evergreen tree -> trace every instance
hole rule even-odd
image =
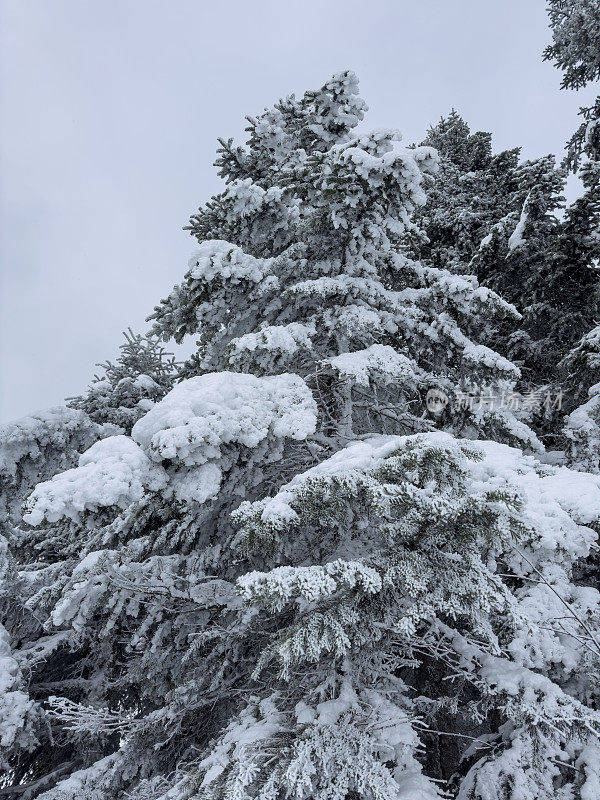
[[[562,88],[578,90],[600,80],[600,8],[596,0],[548,0],[548,9],[553,40],[552,44],[547,47],[544,54],[545,59],[552,60],[563,72]],[[573,170],[577,170],[583,155],[594,161],[600,160],[600,95],[592,106],[581,108],[582,123],[568,144],[566,162]]]
[[[575,468],[596,473],[600,473],[600,410],[598,377],[600,377],[600,325],[584,336],[562,361],[561,366],[568,392],[570,414],[566,418],[563,432],[568,463]]]
[[[181,370],[183,378],[208,371],[232,369],[267,375],[289,369],[304,377],[316,392],[322,407],[322,433],[333,436],[334,446],[368,432],[407,432],[428,429],[433,421],[424,414],[424,393],[433,386],[442,390],[451,401],[437,422],[468,436],[487,435],[536,447],[535,437],[512,414],[489,403],[459,402],[462,397],[498,398],[509,393],[520,373],[504,358],[472,340],[471,335],[484,336],[495,320],[518,315],[513,308],[469,276],[456,276],[408,257],[409,237],[417,230],[409,215],[426,200],[422,187],[436,167],[435,153],[428,147],[401,149],[396,131],[381,131],[347,142],[345,127],[342,141],[326,150],[296,150],[303,133],[296,128],[299,116],[311,132],[320,129],[308,101],[320,93],[309,92],[298,104],[305,115],[292,114],[294,136],[281,134],[281,117],[270,110],[253,122],[247,151],[228,143],[228,155],[217,162],[230,184],[224,193],[213,199],[192,218],[191,231],[203,240],[182,283],[155,309],[153,335],[181,342],[186,335],[198,335],[198,351]],[[365,106],[354,99],[352,79],[344,75],[336,81],[347,86],[350,108]],[[262,165],[255,184],[257,162]],[[275,139],[278,149],[266,146]]]
[[[0,680],[9,708],[0,736],[6,770],[0,790],[25,800],[201,800],[402,800],[409,797],[440,798],[447,791],[461,800],[587,799],[597,790],[600,593],[576,572],[598,542],[594,527],[600,517],[600,478],[546,466],[506,444],[480,440],[483,435],[536,446],[534,434],[493,402],[427,414],[422,400],[428,387],[449,395],[510,392],[519,371],[477,340],[498,316],[515,315],[511,307],[474,279],[408,257],[415,216],[438,158],[430,147],[403,148],[392,130],[351,137],[365,110],[353,73],[341,73],[316,92],[289,98],[251,121],[246,148],[222,141],[218,164],[228,186],[192,218],[191,229],[201,242],[183,282],[154,310],[154,332],[166,340],[197,336],[199,349],[177,373],[178,382],[130,427],[94,442],[74,467],[38,484],[27,499],[24,520],[0,554],[3,575]],[[119,384],[138,368],[122,359],[111,372],[111,408],[144,411],[137,401],[121,403]],[[104,407],[92,403],[89,410],[108,420]]]
[[[526,381],[529,386],[549,381],[555,373],[556,364],[586,329],[585,312],[595,313],[594,290],[595,277],[584,264],[572,260],[567,252],[573,237],[567,225],[561,226],[557,213],[564,205],[563,191],[565,179],[564,171],[556,168],[554,157],[550,155],[532,162],[525,162],[515,170],[517,188],[511,199],[512,211],[496,224],[482,241],[472,263],[473,268],[483,282],[517,305],[523,316],[518,323],[505,325],[499,332],[497,343],[524,367]]]
[[[172,388],[176,365],[171,353],[167,353],[156,340],[139,334],[134,334],[130,328],[124,335],[126,340],[120,347],[121,353],[115,364],[110,361],[96,365],[103,368],[104,375],[95,375],[86,393],[69,400],[70,407],[82,410],[95,422],[102,424],[110,423],[116,426],[124,432],[129,433],[137,420],[143,415]]]
[[[580,110],[583,121],[567,146],[566,164],[579,174],[585,191],[568,209],[561,244],[561,268],[565,274],[575,265],[582,276],[579,285],[569,287],[576,300],[580,300],[587,289],[596,302],[592,308],[584,302],[580,303],[577,333],[583,328],[585,334],[561,362],[562,372],[568,391],[568,408],[571,412],[567,418],[564,432],[568,461],[578,468],[597,471],[600,455],[598,436],[598,372],[594,357],[597,344],[597,323],[598,273],[600,261],[600,102],[599,96],[593,105]],[[563,72],[562,88],[578,90],[591,84],[596,84],[600,78],[600,7],[592,0],[577,0],[564,4],[550,0],[549,11],[553,42],[545,51],[545,58],[552,59]]]
[[[557,214],[563,203],[564,171],[555,168],[553,156],[532,162],[527,162],[518,169],[519,188],[514,197],[515,210],[494,226],[482,243],[471,264],[481,281],[515,304],[523,316],[518,322],[510,321],[500,325],[489,343],[508,354],[520,367],[522,374],[520,389],[540,395],[535,428],[554,442],[557,438],[562,412],[572,410],[582,391],[567,374],[568,354],[600,313],[598,260],[600,256],[598,167],[591,161],[581,168],[585,189],[584,194],[567,207],[561,220]],[[560,408],[541,408],[543,394],[545,406],[547,397],[561,395]]]
[[[469,265],[482,240],[496,223],[512,210],[511,197],[516,188],[515,171],[519,154],[518,148],[493,155],[491,143],[491,134],[483,132],[470,133],[469,125],[453,109],[447,118],[442,118],[436,126],[430,128],[423,144],[434,147],[439,155],[440,166],[432,185],[428,190],[427,203],[416,216],[426,235],[426,240],[418,243],[417,249],[421,257],[434,266],[462,273],[469,271]]]

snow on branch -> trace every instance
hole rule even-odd
[[[376,570],[359,562],[336,560],[323,566],[295,567],[279,567],[267,573],[256,572],[248,573],[238,580],[237,585],[244,598],[252,602],[263,602],[276,610],[280,610],[289,602],[296,597],[310,602],[330,595],[342,588],[353,588],[358,587],[370,594],[378,592],[382,585],[381,577]]]
[[[314,432],[316,424],[316,406],[309,388],[299,376],[289,374],[260,378],[251,375],[229,372],[221,372],[194,377],[180,383],[142,419],[134,427],[132,436],[156,461],[170,459],[189,466],[201,464],[220,457],[220,449],[223,444],[236,443],[251,448],[255,447],[270,434],[280,438],[287,437],[300,440]]]
[[[65,516],[76,520],[83,511],[114,506],[126,508],[133,502],[142,498],[146,490],[157,490],[166,486],[166,477],[163,470],[155,465],[135,442],[123,435],[100,440],[80,457],[78,467],[68,470],[37,486],[27,501],[24,520],[35,527],[45,519],[51,523]]]

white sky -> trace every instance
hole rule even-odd
[[[559,152],[576,126],[576,113],[584,98],[559,90],[560,73],[540,56],[549,39],[544,0],[227,0],[0,0],[0,275],[0,422],[56,403],[83,390],[93,375],[95,362],[115,357],[126,326],[146,331],[145,317],[182,277],[195,242],[181,229],[193,211],[220,187],[213,166],[216,138],[243,135],[244,115],[257,113],[281,96],[322,85],[331,74],[347,67],[357,71],[370,112],[365,123],[373,127],[399,127],[407,142],[421,140],[428,126],[455,106],[473,128],[493,131],[495,150],[521,145],[526,158]]]

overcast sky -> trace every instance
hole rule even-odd
[[[95,362],[114,357],[126,326],[145,331],[144,317],[184,274],[194,241],[181,229],[191,212],[220,187],[213,164],[217,136],[242,136],[245,114],[257,113],[283,95],[321,86],[332,73],[349,67],[357,72],[370,110],[367,125],[400,128],[407,142],[420,140],[429,125],[455,106],[473,128],[493,131],[496,150],[521,145],[526,158],[559,152],[576,125],[576,112],[583,98],[559,90],[560,73],[540,57],[549,39],[544,0],[228,0],[0,0],[1,103],[0,114],[0,269],[0,422],[52,405],[82,390],[93,376]]]

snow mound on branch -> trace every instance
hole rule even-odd
[[[27,512],[23,517],[25,521],[34,526],[39,524],[45,519],[52,523],[64,516],[76,520],[84,510],[96,511],[100,507],[118,506],[125,509],[130,503],[141,499],[147,489],[157,490],[166,484],[166,476],[163,470],[155,465],[134,441],[126,436],[120,435],[102,440],[96,443],[79,458],[79,466],[54,476],[51,480],[38,484],[26,503]]]
[[[259,378],[253,375],[230,372],[220,372],[193,377],[178,384],[134,426],[131,436],[156,460],[170,459],[192,467],[220,457],[220,449],[223,444],[238,443],[253,449],[270,434],[282,438],[303,439],[315,431],[317,409],[310,390],[300,377],[290,374]]]
[[[266,326],[258,331],[233,339],[231,345],[232,353],[229,359],[231,363],[242,354],[247,351],[251,352],[260,349],[283,352],[291,354],[302,348],[308,349],[312,347],[311,337],[316,333],[314,324],[291,323],[285,326],[281,325]]]
[[[177,470],[171,478],[170,486],[177,501],[187,503],[194,501],[201,504],[216,496],[221,486],[222,480],[222,470],[216,463],[211,462],[186,470]]]
[[[57,448],[67,449],[72,436],[78,433],[83,441],[86,437],[91,440],[99,428],[82,412],[63,406],[56,406],[27,416],[10,423],[0,425],[0,472],[10,475],[14,475],[21,460],[26,456],[37,458],[41,456],[44,448],[51,445]]]
[[[581,557],[587,554],[596,537],[593,531],[585,526],[597,523],[600,518],[600,476],[578,472],[563,466],[551,466],[541,463],[533,456],[525,455],[518,449],[490,441],[472,443],[485,454],[484,461],[472,463],[471,472],[475,480],[485,484],[487,489],[516,486],[525,499],[524,512],[539,534],[538,544],[541,549],[551,553],[562,549]]]
[[[258,259],[245,253],[238,247],[224,240],[207,240],[201,244],[200,248],[195,252],[189,263],[190,269],[189,275],[191,279],[209,282],[218,277],[234,283],[245,280],[257,283],[268,273],[272,259]]]
[[[280,438],[302,439],[315,431],[317,410],[310,390],[300,377],[288,374],[263,378],[237,373],[222,372],[199,376],[180,383],[137,422],[132,431],[132,438],[122,435],[109,437],[96,443],[80,457],[78,466],[37,485],[26,504],[25,522],[35,526],[44,521],[55,522],[63,517],[77,520],[82,512],[114,507],[125,509],[133,502],[140,501],[148,493],[166,489],[179,501],[204,503],[218,493],[222,480],[221,446],[232,443],[254,448],[270,435]],[[155,462],[171,459],[174,463],[168,471]]]
[[[399,353],[392,347],[388,345],[375,344],[363,350],[347,353],[324,360],[322,364],[331,366],[342,376],[351,378],[359,385],[368,386],[372,375],[376,374],[386,378],[387,382],[399,379],[416,379],[420,371],[414,361]]]

